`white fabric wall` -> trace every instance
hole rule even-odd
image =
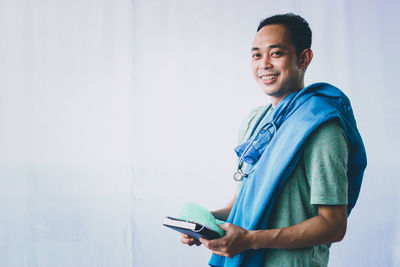
[[[165,215],[178,215],[181,205],[186,202],[196,202],[210,209],[221,208],[233,195],[235,188],[232,178],[236,160],[233,151],[240,122],[253,107],[265,104],[269,101],[252,79],[250,71],[250,47],[259,20],[275,13],[292,12],[302,15],[310,22],[313,32],[314,59],[307,73],[306,84],[321,81],[331,82],[344,90],[350,97],[367,150],[369,162],[358,204],[349,219],[348,231],[344,241],[332,246],[330,266],[400,266],[399,191],[399,143],[400,125],[397,83],[399,30],[399,1],[304,1],[246,1],[142,0],[100,1],[0,0],[0,179],[0,266],[135,266],[206,266],[210,253],[203,247],[187,247],[179,244],[179,235],[160,225]]]
[[[132,266],[133,257],[132,252],[132,181],[133,141],[132,90],[132,41],[133,37],[132,18],[133,4],[129,1],[14,1],[0,1],[0,219],[0,267],[49,266]]]

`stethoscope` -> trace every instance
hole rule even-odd
[[[271,109],[272,112],[272,105],[269,105],[257,122],[250,135],[250,136],[254,135],[242,154],[241,155],[238,162],[238,166],[236,171],[233,176],[234,181],[241,181],[249,176],[255,169],[257,165],[257,162],[255,163],[253,168],[247,173],[243,170],[243,165],[244,163],[243,158],[246,154],[249,149],[258,135],[264,130],[269,134],[269,140],[267,146],[268,146],[272,138],[274,133],[276,133],[278,128],[277,129],[276,123],[279,117],[283,117],[287,116],[287,112],[291,106],[293,102],[297,99],[297,93],[289,99],[289,101],[279,113],[272,122],[269,122],[264,125],[258,130],[257,134],[253,134],[261,123],[268,116],[266,116]],[[273,133],[268,130],[273,129]]]
[[[246,173],[242,168],[244,163],[243,158],[244,157],[258,135],[264,130],[268,133],[269,137],[269,142],[270,142],[273,136],[269,130],[270,130],[272,126],[273,132],[276,132],[277,128],[274,121],[273,122],[269,122],[262,126],[258,131],[251,139],[251,140],[241,155],[238,162],[238,166],[236,171],[233,176],[234,181],[241,181],[244,179],[242,178],[247,178],[255,169],[256,167],[256,163],[254,166],[250,171]],[[262,116],[260,118],[253,129],[252,135],[253,135],[255,130],[260,124],[264,119],[266,115],[271,108],[271,104],[266,110]]]

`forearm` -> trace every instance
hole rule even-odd
[[[229,215],[235,201],[236,200],[236,196],[226,204],[224,208],[216,210],[211,212],[215,218],[224,221],[226,221]]]
[[[330,214],[327,216],[322,211],[318,216],[314,217],[295,225],[283,228],[266,230],[249,231],[248,237],[249,241],[248,243],[251,249],[268,248],[291,249],[308,247],[316,245],[334,243],[332,242],[337,242],[343,239],[346,229],[346,208],[342,206],[336,206],[337,211],[334,215]]]
[[[278,229],[250,231],[235,225],[228,223],[220,225],[226,232],[225,236],[221,238],[212,240],[207,240],[200,237],[200,242],[212,251],[213,254],[229,257],[232,257],[248,249],[271,248],[291,249],[308,247],[316,245],[336,242],[342,239],[346,231],[347,215],[347,206],[319,206],[318,210],[319,215],[298,224],[288,227]]]

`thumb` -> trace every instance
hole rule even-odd
[[[228,228],[229,228],[231,224],[229,223],[223,223],[225,224],[221,224],[218,226],[224,230],[228,230]]]

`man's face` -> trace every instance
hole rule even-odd
[[[294,45],[292,44],[289,30],[284,25],[278,24],[273,24],[262,27],[256,35],[254,40],[251,54],[252,56],[252,72],[257,82],[266,94],[270,96],[273,105],[275,105],[285,97],[292,92],[304,88],[303,79],[304,71],[300,67]]]

